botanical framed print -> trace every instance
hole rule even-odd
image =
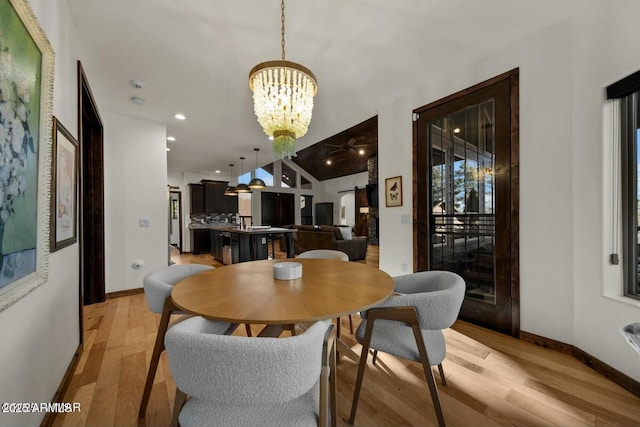
[[[47,281],[49,248],[49,210],[51,151],[51,127],[53,96],[54,53],[27,0],[0,0],[0,312]]]
[[[402,206],[402,177],[400,176],[385,179],[385,198],[387,207]]]
[[[77,242],[77,202],[78,158],[78,143],[70,132],[53,116],[52,139],[52,164],[51,221],[50,251],[53,252]]]

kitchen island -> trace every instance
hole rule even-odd
[[[274,239],[285,238],[287,257],[292,259],[295,255],[292,234],[296,230],[274,227],[248,227],[244,229],[234,226],[224,225],[192,224],[188,227],[193,231],[201,234],[209,232],[210,250],[214,258],[226,264],[266,259],[269,257],[269,243]]]

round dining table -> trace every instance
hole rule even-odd
[[[341,317],[373,307],[390,296],[393,291],[393,279],[386,273],[373,266],[360,263],[323,259],[296,259],[292,260],[260,260],[229,265],[198,273],[177,283],[172,290],[172,299],[175,305],[182,310],[210,319],[236,323],[274,325],[261,335],[277,335],[275,326],[289,325]],[[293,261],[302,265],[302,277],[290,280],[274,279],[274,263]]]

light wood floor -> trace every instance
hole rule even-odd
[[[447,426],[632,426],[640,424],[640,400],[570,356],[537,346],[460,321],[445,333],[448,347],[447,357],[443,364],[449,386],[442,386],[437,380]],[[142,294],[108,300],[85,308],[85,349],[64,401],[81,403],[82,413],[58,414],[54,426],[168,426],[173,405],[175,388],[164,353],[156,378],[146,419],[137,420],[138,407],[160,317],[149,311]],[[365,377],[356,422],[357,426],[424,426],[437,425],[421,367],[417,364],[380,353],[376,367],[369,363]],[[338,426],[347,426],[357,368],[357,364],[343,357],[338,364]],[[349,333],[347,320],[343,318],[343,340],[359,354],[360,347]],[[182,262],[212,263],[207,255],[181,257]],[[239,327],[235,334],[244,335],[244,327]],[[372,253],[372,263],[378,261]]]

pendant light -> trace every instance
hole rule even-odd
[[[232,169],[234,165],[229,163],[230,169],[229,183],[224,192],[225,197],[226,196],[238,196],[238,194],[235,188],[231,184],[232,176]]]
[[[238,193],[252,193],[252,190],[246,185],[248,184],[241,183],[237,183],[239,184],[235,187],[235,191]],[[238,180],[239,182],[240,177],[244,174],[243,163],[245,157],[240,157],[242,166],[241,173],[241,174]]]
[[[249,188],[254,189],[262,189],[266,188],[266,185],[264,181],[258,177],[257,178],[258,162],[258,152],[261,150],[258,148],[254,148],[254,150],[256,154],[256,167],[255,169],[256,173],[256,177],[251,180],[248,185]]]

